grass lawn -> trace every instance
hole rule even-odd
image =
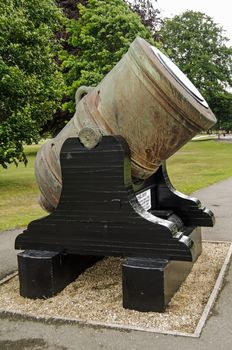
[[[200,189],[208,186],[217,182],[228,178],[232,176],[232,143],[225,143],[212,140],[205,141],[194,141],[190,142],[182,148],[173,156],[167,162],[168,173],[174,187],[180,191],[189,194]]]
[[[34,176],[34,161],[36,153],[40,146],[36,145],[31,146],[26,146],[25,151],[28,157],[28,162],[27,166],[20,163],[17,168],[13,163],[6,169],[0,168],[0,231],[22,226],[26,226],[32,219],[38,218],[44,215],[44,212],[37,203],[39,192],[37,188]]]
[[[168,160],[168,171],[171,181],[176,188],[181,191],[188,194],[214,183],[232,176],[232,143],[221,143],[210,140],[208,141],[197,141],[191,142],[184,146],[181,150]],[[26,167],[22,164],[17,167],[14,165],[9,166],[7,170],[0,168],[0,231],[18,227],[26,226],[32,220],[47,214],[37,205],[37,198],[39,194],[35,181],[34,174],[34,161],[37,150],[41,146],[33,145],[25,148],[29,161]]]

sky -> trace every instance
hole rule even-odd
[[[163,17],[172,17],[183,12],[187,10],[200,11],[213,18],[214,22],[219,24],[225,31],[226,29],[225,36],[230,40],[230,44],[232,44],[232,2],[229,0],[158,0],[157,2],[153,0],[154,6],[160,9]]]

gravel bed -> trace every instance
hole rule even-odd
[[[50,318],[55,317],[76,320],[91,321],[135,327],[150,328],[154,328],[161,331],[172,331],[192,333],[195,329],[210,295],[227,253],[230,245],[229,243],[203,243],[203,252],[194,265],[191,272],[179,290],[172,299],[167,310],[163,313],[150,312],[146,313],[123,309],[122,304],[121,277],[121,265],[123,260],[119,258],[108,258],[99,262],[84,273],[75,281],[68,286],[58,295],[52,298],[45,300],[31,300],[20,296],[19,291],[18,276],[12,278],[12,279],[0,286],[0,311],[6,311],[14,313],[18,312],[35,317],[41,317]]]

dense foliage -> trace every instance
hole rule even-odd
[[[154,3],[152,0],[126,0],[132,10],[137,13],[140,17],[143,24],[150,29],[156,39],[158,38],[158,30],[162,22],[159,9],[155,8]]]
[[[162,27],[161,34],[163,45],[169,55],[181,69],[199,89],[220,121],[221,126],[227,118],[227,125],[232,113],[231,94],[227,91],[232,82],[232,48],[225,45],[228,40],[224,35],[223,29],[213,21],[211,17],[199,12],[188,11],[180,15],[176,16],[171,19],[167,19]]]
[[[89,0],[56,0],[57,5],[62,8],[65,15],[70,19],[78,19],[79,17],[78,4],[87,5],[88,1]]]
[[[67,109],[65,110],[60,107],[55,112],[52,119],[47,122],[43,127],[44,133],[48,132],[55,137],[59,132],[72,117],[73,113],[68,111]],[[79,20],[79,10],[78,5],[81,4],[86,6],[88,2],[87,0],[56,0],[56,4],[68,19]],[[79,50],[78,47],[73,47],[69,42],[70,33],[67,33],[65,24],[64,26],[60,28],[56,32],[56,36],[62,46],[62,49],[68,53],[74,55],[72,56],[77,56]],[[65,102],[70,100],[69,96],[64,96],[61,101],[62,105]],[[59,60],[57,60],[57,63],[60,64]]]
[[[216,125],[217,130],[221,129],[227,131],[231,131],[232,129],[232,93],[227,91],[223,91],[223,92],[216,95],[213,100],[213,110],[218,119],[218,121]]]
[[[77,88],[82,85],[90,85],[95,86],[111,69],[120,59],[127,50],[131,42],[139,35],[153,43],[152,35],[148,29],[142,24],[138,15],[132,12],[126,3],[122,0],[88,0],[87,6],[79,5],[79,10],[80,16],[78,21],[72,20],[67,30],[70,34],[69,45],[78,49],[77,55],[73,55],[65,51],[62,54],[64,74],[65,79],[68,86],[68,94],[73,99],[64,105],[72,112],[74,109],[74,95]]]
[[[55,5],[52,0],[0,0],[0,77],[1,81],[0,98],[0,164],[5,167],[8,163],[22,161],[27,161],[23,152],[23,143],[29,144],[39,140],[41,127],[45,124],[47,120],[51,119],[60,101],[64,84],[62,76],[58,71],[54,58],[58,48],[54,33],[58,28],[61,21],[61,14]]]

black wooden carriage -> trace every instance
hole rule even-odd
[[[21,295],[31,298],[46,298],[54,296],[88,267],[104,257],[117,256],[125,258],[122,268],[123,296],[123,307],[143,311],[163,311],[173,295],[190,271],[202,248],[200,226],[213,226],[214,220],[212,212],[205,208],[201,208],[199,200],[185,195],[175,190],[170,183],[164,163],[152,177],[147,180],[134,182],[131,176],[129,147],[121,136],[104,136],[99,144],[91,150],[87,149],[78,138],[68,138],[63,145],[60,158],[62,173],[62,192],[58,206],[52,214],[31,222],[26,230],[16,238],[15,248],[26,251],[18,254],[20,289]]]

